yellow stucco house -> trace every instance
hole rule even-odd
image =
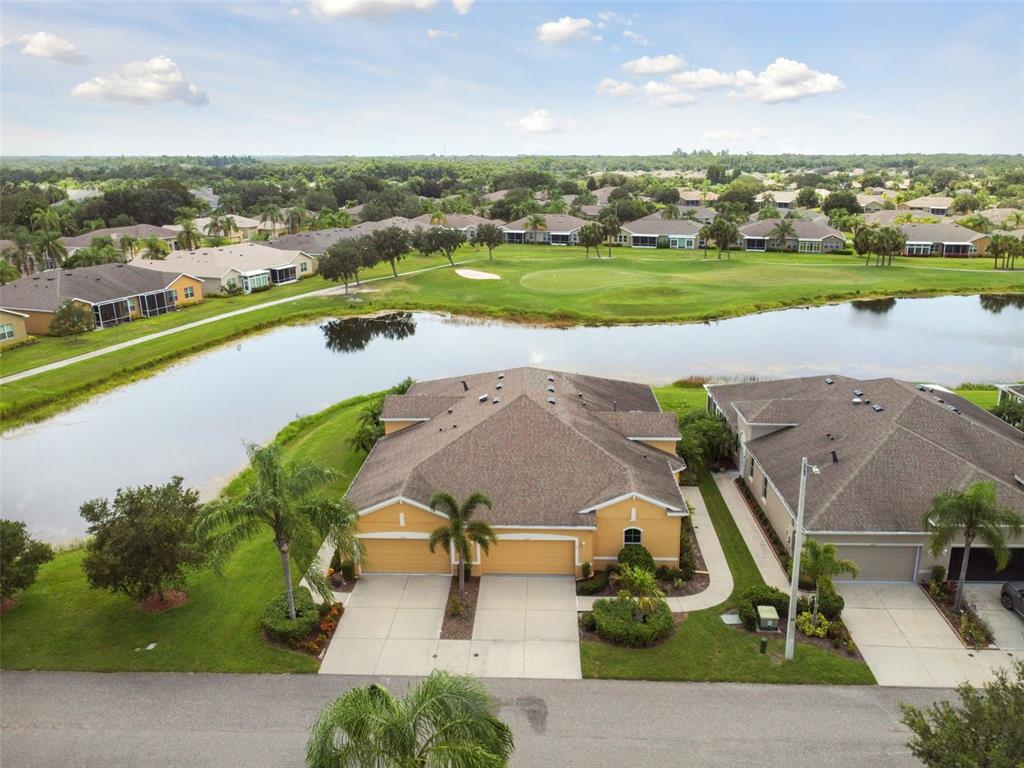
[[[584,562],[599,571],[614,563],[625,543],[642,543],[660,564],[678,564],[681,518],[688,513],[677,483],[684,464],[673,452],[679,436],[675,414],[662,412],[649,386],[530,367],[415,383],[406,395],[389,395],[381,416],[386,429],[352,483],[347,495],[359,511],[358,535],[366,550],[360,566],[362,572],[446,573],[454,569],[455,557],[446,551],[429,552],[429,533],[444,523],[445,516],[430,509],[429,501],[434,492],[444,491],[461,500],[477,491],[489,496],[494,508],[478,512],[497,532],[498,542],[488,553],[474,551],[473,574],[579,574]]]

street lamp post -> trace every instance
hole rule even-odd
[[[792,660],[794,656],[795,636],[800,570],[804,531],[804,517],[807,475],[809,469],[816,474],[820,474],[818,467],[814,465],[809,465],[807,458],[802,457],[801,469],[792,568],[789,608],[787,620],[787,628],[785,650],[785,660]]]

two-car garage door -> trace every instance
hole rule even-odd
[[[837,544],[837,556],[842,559],[848,559],[858,564],[858,581],[915,581],[920,547],[915,545],[883,545],[877,544],[863,545]],[[845,574],[837,578],[850,578]]]
[[[559,540],[534,540],[500,539],[481,559],[481,572],[493,574],[575,574],[575,553],[573,541]],[[365,573],[446,573],[451,569],[449,553],[439,547],[431,554],[426,539],[363,538],[364,554],[361,570]]]

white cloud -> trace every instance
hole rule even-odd
[[[591,35],[591,40],[598,43],[602,42],[603,38],[603,35],[593,35],[592,37]]]
[[[652,42],[643,35],[632,30],[623,30],[622,35],[636,44],[645,47],[652,45]]]
[[[326,16],[380,17],[403,11],[414,10],[425,11],[437,6],[438,0],[310,0],[311,6],[315,13]]]
[[[626,62],[623,66],[623,70],[632,74],[643,75],[661,75],[675,72],[685,66],[684,59],[673,54],[654,56],[655,57],[644,56],[640,58]]]
[[[643,91],[653,105],[660,107],[675,107],[684,106],[692,103],[696,100],[692,95],[681,92],[677,86],[669,83],[650,81],[643,86]]]
[[[732,97],[749,99],[765,103],[793,101],[809,96],[835,92],[845,87],[838,76],[814,70],[804,63],[780,57],[758,74],[743,69],[729,73],[707,68],[676,73],[670,78],[674,83],[686,87],[700,89],[731,87],[735,89],[728,94]]]
[[[300,16],[302,12],[300,11],[302,10],[296,7],[293,7],[289,12],[290,15],[295,16]]]
[[[73,87],[70,94],[80,97],[142,103],[178,101],[191,106],[202,106],[209,102],[208,95],[187,79],[171,58],[161,55],[147,60],[125,64],[118,73],[92,78]]]
[[[593,26],[593,22],[586,18],[575,18],[566,16],[555,21],[547,22],[536,28],[537,37],[540,42],[551,44],[565,42],[582,36]]]
[[[632,20],[625,16],[616,12],[609,10],[598,11],[596,15],[602,25],[606,25],[609,23],[619,23],[627,25],[631,24]]]
[[[452,0],[452,5],[456,12],[461,15],[468,14],[475,2],[475,0]]]
[[[597,94],[615,97],[620,97],[635,94],[638,90],[636,86],[631,83],[622,81],[618,81],[612,78],[604,78],[599,83],[597,89]]]
[[[571,130],[576,127],[577,121],[567,118],[557,120],[547,109],[533,109],[509,124],[525,133],[534,134],[555,133],[565,130]]]
[[[75,44],[64,38],[42,31],[23,35],[17,39],[21,46],[20,51],[24,54],[75,65],[82,64],[88,61],[88,57],[79,52]]]
[[[459,33],[450,31],[432,28],[427,28],[427,37],[431,39],[448,38],[458,38]]]

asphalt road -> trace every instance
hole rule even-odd
[[[696,768],[749,765],[821,768],[918,766],[905,747],[907,732],[899,723],[898,701],[925,704],[950,692],[915,689],[580,681],[496,680],[487,681],[516,737],[516,766],[692,766]],[[308,727],[320,706],[366,678],[331,676],[6,672],[0,675],[0,763],[5,768],[28,766],[247,766],[301,766]],[[398,693],[416,681],[406,678],[377,679]]]

